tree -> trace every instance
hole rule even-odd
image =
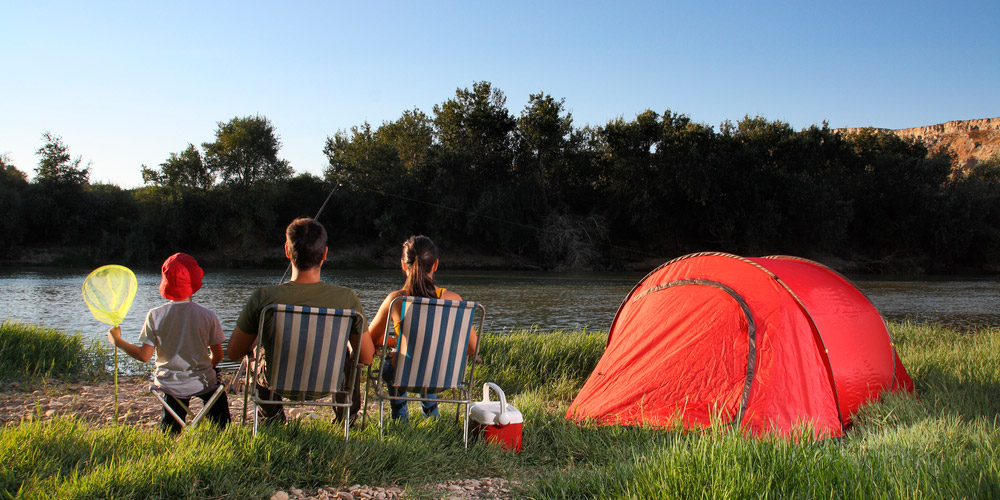
[[[338,131],[334,137],[328,137],[324,152],[328,158],[329,164],[325,173],[327,181],[333,184],[345,184],[353,188],[364,187],[371,189],[391,188],[399,180],[402,170],[394,148],[380,139],[377,131],[372,129],[370,124],[366,122],[360,126],[352,127],[349,134],[344,131]]]
[[[77,156],[74,160],[69,153],[69,147],[63,143],[62,138],[54,135],[46,130],[42,135],[45,144],[35,152],[40,156],[39,166],[35,169],[36,173],[35,181],[40,184],[61,188],[68,187],[72,188],[84,186],[89,183],[90,169],[89,162],[87,167],[81,168],[82,156]]]
[[[493,183],[511,175],[513,132],[515,128],[515,121],[506,108],[506,98],[501,91],[493,88],[489,82],[482,81],[474,84],[472,89],[458,89],[454,98],[434,107],[434,123],[439,143],[450,154],[459,156],[468,167],[474,179]]]
[[[925,145],[915,139],[906,138],[872,129],[863,129],[847,136],[847,140],[854,149],[853,164],[848,166],[851,177],[852,198],[855,217],[850,229],[852,238],[867,254],[883,260],[900,255],[920,258],[919,251],[926,247],[936,229],[930,222],[940,208],[944,186],[951,171],[951,158],[944,152],[929,154]]]
[[[427,115],[418,109],[404,111],[399,119],[390,123],[384,123],[377,131],[379,140],[395,149],[399,160],[404,168],[410,173],[420,169],[433,144],[433,123]]]
[[[270,183],[286,180],[291,177],[293,171],[286,160],[278,159],[277,154],[281,147],[280,141],[270,120],[260,115],[242,117],[235,117],[228,122],[219,122],[215,141],[201,144],[205,152],[204,160],[209,170],[219,175],[224,183],[246,189],[255,184],[263,182]]]
[[[746,116],[735,128],[727,127],[724,139],[730,143],[728,164],[733,166],[733,174],[742,189],[734,190],[722,206],[740,215],[735,221],[742,230],[737,232],[737,241],[744,250],[754,253],[822,251],[835,250],[846,238],[846,230],[851,218],[850,203],[843,189],[843,170],[838,164],[849,150],[825,125],[821,129],[816,126],[797,132],[786,122],[768,120],[760,116]]]
[[[943,223],[938,224],[934,236],[934,260],[952,272],[957,269],[997,268],[1000,263],[1000,153],[988,160],[979,162],[966,171],[954,173],[946,188],[947,196],[939,213]]]
[[[214,248],[235,261],[259,262],[263,255],[262,251],[275,241],[277,235],[281,234],[280,225],[277,220],[276,208],[280,200],[284,198],[286,191],[284,184],[261,183],[244,188],[224,186],[211,192],[211,206],[201,218],[200,231],[202,237]]]
[[[181,187],[208,189],[214,184],[215,177],[204,163],[200,151],[189,143],[187,148],[179,154],[171,153],[169,158],[161,164],[159,169],[150,169],[142,164],[142,175],[144,183],[174,188]]]
[[[26,207],[25,201],[28,188],[26,175],[15,167],[7,154],[0,154],[0,211],[3,215],[0,219],[0,254],[10,251],[14,246],[22,240],[25,231],[24,214]]]
[[[27,183],[27,177],[25,173],[16,168],[9,156],[5,153],[0,155],[0,185],[4,185],[8,184],[15,185],[22,185]]]
[[[384,195],[404,196],[411,174],[401,160],[401,155],[405,155],[415,162],[418,152],[402,153],[397,147],[399,141],[412,134],[393,124],[386,124],[374,131],[368,122],[360,126],[351,127],[350,133],[339,130],[334,137],[328,137],[324,151],[330,163],[325,172],[326,180],[331,184],[345,187],[346,191],[353,193],[369,193],[363,196],[357,196],[352,205],[352,215],[347,222],[360,233],[394,242],[405,234],[405,225],[399,218],[407,213],[402,207],[403,202],[397,197],[388,197]],[[383,129],[395,130],[395,134],[383,134]],[[371,193],[382,195],[374,198]]]
[[[659,181],[661,170],[654,160],[654,146],[661,136],[662,118],[651,109],[637,115],[634,121],[626,122],[621,118],[608,122],[599,132],[601,173],[597,181],[600,188],[604,191],[607,201],[605,205],[612,228],[620,233],[618,237],[625,238],[631,235],[641,242],[662,233],[661,225],[657,223],[665,209],[663,199],[670,200]]]
[[[25,211],[25,223],[27,227],[44,228],[44,230],[31,231],[25,235],[26,243],[34,244],[78,242],[93,234],[93,227],[89,225],[92,208],[87,190],[89,186],[90,167],[81,167],[82,160],[81,156],[71,157],[68,146],[58,137],[47,131],[42,134],[44,144],[35,153],[40,157],[32,189],[31,197],[27,200],[30,206]]]
[[[548,204],[547,193],[550,183],[559,179],[557,164],[562,163],[564,151],[572,131],[572,116],[564,108],[564,99],[556,100],[551,96],[540,92],[529,96],[529,103],[522,111],[517,123],[517,128],[521,161],[524,165],[524,169],[534,171],[537,176],[543,195],[543,204]]]

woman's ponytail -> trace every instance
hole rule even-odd
[[[427,237],[419,235],[411,237],[403,243],[403,262],[406,267],[407,277],[403,287],[404,294],[409,296],[426,297],[436,297],[436,288],[431,277],[430,273],[437,258],[436,248],[433,242]]]

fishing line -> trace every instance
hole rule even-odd
[[[374,189],[361,186],[354,186],[354,190],[361,190],[410,202],[417,203],[441,209],[463,214],[517,227],[533,230],[544,234],[546,229],[535,226],[521,223],[440,204]],[[608,243],[594,242],[595,244],[623,251],[642,255],[650,257],[661,257],[661,256],[638,250]],[[317,212],[314,219],[318,219],[330,200],[337,187],[343,186],[339,183],[330,192]],[[291,262],[283,275],[281,282],[284,282],[285,277],[291,268]]]
[[[364,187],[356,186],[355,189],[359,189],[386,196],[421,204],[485,219],[522,228],[534,230],[544,234],[547,230],[539,227],[508,220],[435,203],[417,199],[405,196]],[[610,243],[596,242],[591,239],[591,242],[597,245],[642,255],[649,257],[663,257],[660,255],[656,255],[632,248],[624,247]]]

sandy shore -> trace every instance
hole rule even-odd
[[[75,383],[57,382],[53,383],[33,384],[29,387],[22,387],[20,382],[7,382],[0,389],[0,425],[16,424],[23,420],[45,420],[60,415],[73,415],[86,421],[98,424],[112,423],[114,419],[114,386],[112,380]],[[118,394],[119,406],[119,422],[123,424],[154,427],[158,424],[162,412],[155,400],[148,392],[149,377],[120,377]],[[230,401],[231,412],[235,401]],[[242,411],[242,399],[239,407]]]
[[[61,382],[37,383],[27,386],[18,381],[7,381],[0,384],[0,426],[16,425],[25,420],[43,421],[59,416],[73,416],[98,425],[114,423],[114,385],[112,379],[74,383]],[[149,377],[119,377],[118,384],[119,424],[155,428],[159,423],[162,413],[161,407],[148,392]],[[342,499],[389,500],[407,497],[401,488],[394,486],[379,487],[360,485],[345,487],[330,487],[313,490],[301,490],[294,488],[274,493],[272,500]],[[511,498],[507,481],[501,478],[478,478],[457,480],[427,485],[424,489],[431,492],[436,498],[496,500]],[[229,394],[229,405],[234,425],[242,423],[243,399],[241,394]],[[319,413],[295,408],[287,410],[291,418],[331,418],[333,413],[322,409]],[[191,403],[195,409],[200,408],[200,401],[195,397]]]

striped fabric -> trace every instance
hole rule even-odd
[[[329,393],[341,390],[344,367],[350,346],[348,341],[355,312],[351,310],[296,306],[280,304],[267,307],[274,308],[273,341],[265,368],[268,389],[285,393]]]
[[[476,302],[443,300],[429,298],[407,297],[402,303],[402,324],[400,330],[393,385],[406,391],[432,393],[459,387],[466,368],[466,351],[476,306]]]

